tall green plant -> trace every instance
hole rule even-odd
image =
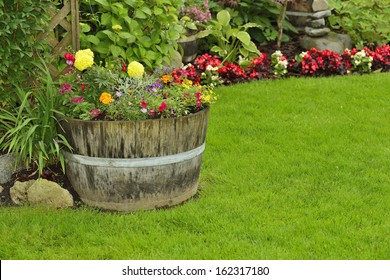
[[[259,55],[260,53],[247,31],[249,28],[256,27],[260,28],[259,24],[251,23],[247,23],[234,29],[231,25],[231,14],[226,10],[222,10],[217,15],[217,20],[210,20],[205,30],[200,31],[196,37],[201,38],[212,36],[218,44],[213,46],[210,51],[218,54],[223,60],[223,62],[238,62],[241,55],[244,60],[253,58]]]
[[[37,85],[27,90],[17,85],[14,93],[18,100],[19,106],[7,109],[0,109],[0,129],[2,128],[6,131],[0,139],[0,150],[9,153],[15,153],[17,157],[17,162],[25,162],[26,167],[36,167],[41,175],[44,167],[58,160],[64,169],[64,157],[60,150],[63,145],[71,149],[67,141],[62,135],[57,133],[56,129],[57,121],[55,115],[55,110],[58,106],[58,99],[54,97],[58,94],[57,89],[46,66],[42,60],[40,64],[35,63],[38,70]]]
[[[109,58],[110,56],[119,57],[126,61],[138,61],[152,69],[164,63],[169,64],[175,53],[178,48],[177,41],[181,35],[178,26],[178,7],[183,4],[181,0],[82,0],[81,10],[82,14],[82,25],[81,44],[83,48],[89,48],[98,56],[98,60],[103,60]]]
[[[51,4],[50,1],[36,0],[0,0],[0,91],[2,91],[1,101],[3,106],[11,101],[14,97],[9,90],[13,84],[18,84],[25,83],[31,77],[32,69],[34,65],[34,56],[38,54],[43,55],[49,50],[45,41],[38,41],[36,36],[38,31],[44,31],[49,21],[49,16],[46,11]]]
[[[390,30],[389,26],[390,10],[390,0],[359,0],[351,1],[331,0],[332,14],[329,18],[329,22],[332,28],[333,29],[339,32],[345,32],[350,35],[354,43],[360,48],[364,46],[370,45],[372,46],[390,42]]]

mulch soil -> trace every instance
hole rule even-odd
[[[13,175],[10,181],[6,183],[1,185],[4,189],[0,194],[0,206],[15,206],[10,196],[10,189],[14,184],[15,181],[22,181],[20,182],[31,180],[39,178],[36,170],[22,170],[13,174]],[[41,177],[55,182],[59,184],[62,187],[68,190],[72,195],[74,199],[76,205],[81,206],[82,202],[77,194],[72,187],[69,181],[62,171],[60,164],[52,165],[45,169]],[[294,37],[291,41],[287,43],[283,43],[280,49],[279,49],[286,57],[291,58],[305,50],[300,47],[299,42],[299,37]],[[271,43],[259,46],[259,51],[266,53],[268,57],[277,49],[276,43],[273,42]]]

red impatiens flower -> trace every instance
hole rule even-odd
[[[66,61],[67,65],[72,66],[74,64],[75,60],[75,59],[74,55],[70,53],[66,53],[64,56],[64,57]]]
[[[146,101],[142,100],[140,103],[141,106],[145,108],[149,105],[148,104]]]
[[[162,102],[160,105],[158,110],[160,111],[158,112],[163,112],[165,109],[166,111],[167,105],[165,102]]]

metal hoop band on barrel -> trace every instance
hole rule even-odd
[[[70,152],[63,151],[66,159],[73,162],[81,164],[90,166],[109,167],[128,168],[129,167],[147,167],[163,165],[177,163],[192,159],[200,155],[204,152],[205,148],[205,142],[202,145],[192,150],[172,155],[158,157],[142,158],[109,158],[91,157],[68,153]]]

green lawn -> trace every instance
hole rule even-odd
[[[200,182],[202,187],[199,197],[172,209],[125,214],[105,213],[86,208],[74,210],[53,210],[25,207],[0,208],[0,259],[390,259],[390,74],[372,74],[371,75],[309,79],[305,78],[255,82],[216,89],[221,96],[211,111],[206,149]]]

